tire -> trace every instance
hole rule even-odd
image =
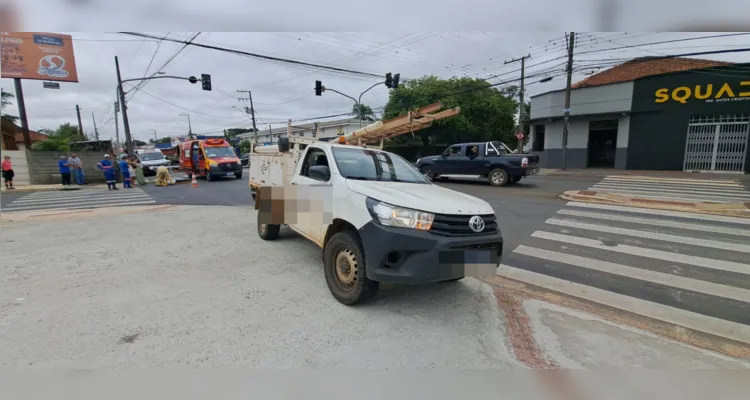
[[[250,194],[252,195],[251,196],[254,202],[256,199],[256,193],[254,192]]]
[[[509,181],[509,177],[507,171],[501,168],[497,168],[490,171],[488,175],[488,181],[491,186],[506,186]]]
[[[459,278],[455,278],[444,281],[442,282],[445,283],[450,283],[459,281],[465,278],[463,277]]]
[[[241,172],[239,173],[235,173],[235,175],[236,179],[240,179],[242,178],[242,174]]]
[[[418,170],[430,180],[434,181],[435,179],[436,181],[437,176],[431,166],[423,166]]]
[[[210,173],[206,172],[205,177],[207,181],[212,181],[214,180],[211,175]]]
[[[510,178],[510,184],[515,184],[521,181],[522,177],[514,177]]]
[[[345,305],[353,305],[365,302],[377,294],[379,290],[379,283],[368,279],[366,275],[365,257],[357,234],[351,231],[341,231],[332,236],[327,243],[324,250],[324,269],[325,279],[330,292],[336,300]]]
[[[259,236],[262,240],[270,241],[278,238],[280,229],[280,225],[265,224],[261,224],[259,220],[260,218],[260,213],[258,213],[257,229]]]

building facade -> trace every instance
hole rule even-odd
[[[530,139],[532,152],[540,155],[541,166],[547,168],[607,168],[641,170],[704,171],[750,174],[750,64],[732,64],[703,60],[655,58],[635,60],[591,77],[579,83],[571,91],[571,100],[567,151],[563,152],[563,139],[564,91],[554,91],[531,97]]]

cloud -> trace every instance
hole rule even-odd
[[[329,91],[318,97],[313,95],[314,80],[321,80],[325,85],[354,97],[375,84],[362,98],[362,102],[378,111],[387,101],[388,91],[381,78],[328,71],[189,46],[176,55],[162,71],[167,75],[184,77],[211,74],[214,91],[202,91],[200,85],[181,80],[159,79],[150,81],[137,93],[127,83],[130,127],[135,139],[146,140],[152,137],[154,129],[159,137],[187,134],[188,113],[194,133],[217,133],[227,127],[251,127],[252,123],[241,109],[251,104],[237,99],[245,95],[236,90],[252,90],[258,128],[266,130],[270,123],[275,127],[287,120],[351,112],[353,101]],[[563,33],[433,32],[368,33],[282,32],[275,33],[247,32],[229,33],[205,32],[195,40],[199,43],[384,75],[388,72],[401,73],[402,80],[432,74],[445,77],[464,75],[485,78],[496,75],[492,83],[519,79],[519,63],[504,64],[508,60],[528,54],[532,56],[527,62],[527,96],[564,87],[565,38]],[[143,77],[150,62],[149,74],[153,73],[179,51],[183,45],[112,33],[72,33],[80,83],[60,83],[61,90],[43,89],[40,81],[23,81],[29,124],[32,129],[53,128],[64,122],[76,123],[75,105],[81,106],[84,130],[93,133],[92,112],[102,138],[115,137],[114,110],[116,80],[114,57],[118,55],[123,79]],[[576,59],[577,65],[592,67],[577,72],[574,80],[628,58],[644,56],[737,47],[746,43],[748,37],[734,37],[592,53]],[[579,35],[578,49],[582,52],[707,34],[604,33]],[[747,58],[742,53],[707,57],[721,60],[740,61]],[[171,32],[168,37],[183,40],[190,38],[195,32]],[[1,79],[3,90],[13,92],[13,82],[8,79]],[[548,83],[534,83],[544,76],[555,77]],[[149,34],[163,37],[167,32]]]

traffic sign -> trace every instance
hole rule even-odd
[[[516,138],[519,140],[523,140],[524,138],[524,134],[521,132],[520,132],[516,134]]]

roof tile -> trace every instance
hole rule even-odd
[[[577,88],[596,86],[630,81],[649,76],[657,75],[675,72],[729,65],[731,65],[735,63],[721,61],[687,58],[660,58],[644,57],[634,59],[609,69],[588,77],[583,80],[578,82],[570,87]]]

